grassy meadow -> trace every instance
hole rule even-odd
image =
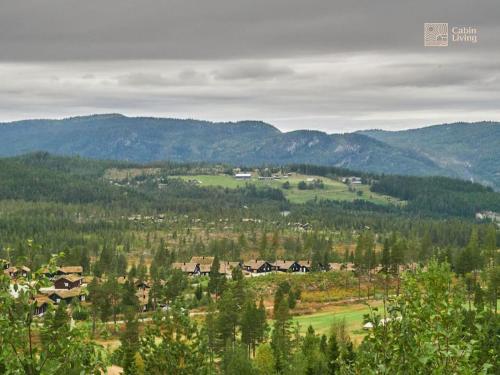
[[[350,190],[348,185],[336,180],[325,177],[294,174],[291,176],[277,180],[260,180],[254,177],[248,180],[238,180],[231,176],[225,175],[200,175],[178,176],[186,181],[191,180],[199,181],[200,186],[219,186],[232,189],[243,186],[249,182],[258,186],[265,186],[282,189],[286,197],[293,203],[304,203],[311,200],[318,199],[318,200],[325,199],[341,201],[352,201],[356,199],[362,199],[377,204],[388,204],[397,202],[394,198],[370,192],[368,185],[356,185]],[[324,184],[324,189],[304,190],[297,189],[299,182],[311,180],[312,179],[320,179]],[[288,181],[291,185],[289,189],[285,189],[281,186]]]

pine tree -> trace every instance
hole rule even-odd
[[[327,355],[327,359],[328,375],[335,375],[339,373],[340,367],[338,361],[340,352],[338,342],[335,334],[332,334],[328,341]]]
[[[219,313],[217,319],[217,328],[219,343],[219,347],[223,348],[229,340],[230,344],[234,344],[236,340],[237,329],[239,320],[239,303],[235,297],[232,289],[228,289],[223,294],[218,302]]]
[[[218,258],[217,255],[214,259],[214,260],[210,269],[208,288],[211,293],[215,293],[216,297],[218,297],[221,293],[221,288],[223,284],[222,278],[225,278],[225,276],[220,274],[220,263]]]
[[[271,346],[266,343],[261,345],[257,348],[254,362],[256,367],[259,375],[276,375],[275,368],[275,360]]]
[[[387,273],[389,270],[391,263],[391,256],[390,252],[391,252],[390,246],[388,238],[386,238],[383,245],[381,258],[381,262],[383,269],[383,271]]]
[[[286,299],[282,299],[277,303],[277,308],[274,313],[275,319],[271,340],[271,345],[275,359],[275,368],[277,372],[284,372],[288,367],[292,347],[291,338],[291,317],[290,317],[288,304]]]
[[[254,302],[248,300],[245,304],[241,316],[241,339],[242,343],[246,345],[248,356],[251,352],[255,354],[255,350],[257,341],[257,334],[256,325],[258,318],[258,311],[256,306]]]
[[[134,313],[128,312],[126,316],[125,330],[121,336],[120,340],[121,342],[121,348],[123,355],[123,363],[124,375],[137,375],[138,370],[136,364],[136,354],[139,348],[139,337],[138,322],[136,318]]]

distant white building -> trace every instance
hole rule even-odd
[[[349,184],[354,185],[362,184],[362,180],[360,177],[356,177],[352,176],[354,177],[345,177],[340,180],[344,183],[345,183]]]
[[[477,220],[490,220],[494,222],[499,222],[500,224],[500,213],[495,212],[491,211],[483,211],[481,212],[477,212],[475,216]]]
[[[236,173],[234,177],[237,179],[243,180],[250,179],[251,179],[252,175],[251,173]]]

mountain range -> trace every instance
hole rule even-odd
[[[0,124],[0,156],[13,156],[38,151],[45,151],[60,155],[78,155],[89,158],[146,162],[162,160],[220,162],[243,165],[303,163],[336,166],[356,170],[390,174],[419,175],[441,175],[472,180],[500,188],[500,123],[491,122],[446,124],[405,131],[391,131],[373,130],[342,134],[328,134],[320,131],[304,130],[284,132],[269,124],[258,121],[222,122],[146,117],[128,117],[118,114],[107,114],[76,117],[59,120],[25,120]]]

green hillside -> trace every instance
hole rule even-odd
[[[465,179],[470,179],[499,187],[500,183],[500,124],[493,122],[481,122],[479,123],[460,123],[439,125],[418,129],[394,132],[376,130],[363,132],[362,133],[392,146],[407,149],[426,156],[440,167],[452,172]]]

